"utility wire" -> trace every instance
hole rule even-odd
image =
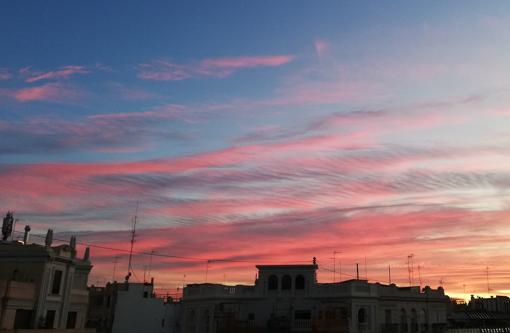
[[[214,259],[198,257],[182,256],[151,252],[137,251],[133,251],[134,254],[161,257],[187,260],[213,262],[231,262],[259,264],[260,262],[251,261],[247,260],[240,260],[224,258],[216,258]],[[87,247],[96,248],[126,253],[130,253],[130,250],[99,245],[92,243],[76,241],[76,244],[82,245]],[[29,236],[45,239],[45,235],[36,234],[32,234]],[[53,240],[64,242],[68,242],[68,240],[61,239],[53,237]],[[289,261],[274,261],[274,260],[270,262],[277,263],[286,263]],[[298,263],[307,263],[310,261],[292,261]],[[24,234],[23,233],[16,231],[16,233]]]

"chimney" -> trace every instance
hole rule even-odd
[[[86,247],[83,260],[88,261],[90,257],[90,248],[88,247]]]
[[[75,250],[76,248],[76,238],[73,234],[73,236],[71,236],[69,246],[70,244],[71,249]]]
[[[53,239],[53,231],[52,229],[48,229],[45,240],[45,243],[46,247],[51,247]]]
[[[76,255],[76,236],[72,235],[70,239],[70,245],[69,243],[71,250],[71,256],[73,259]]]
[[[31,227],[28,225],[26,225],[24,229],[25,232],[24,233],[23,243],[26,245],[28,242],[29,238],[29,234],[31,230]]]

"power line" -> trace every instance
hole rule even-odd
[[[132,252],[133,254],[169,258],[196,261],[222,262],[229,262],[244,263],[259,264],[261,261],[254,261],[234,259],[222,258],[213,258],[215,259],[199,257],[183,256],[160,253],[153,252],[137,251],[133,250]],[[126,253],[130,253],[131,251],[127,249],[118,248],[100,245],[98,245],[93,243],[77,241],[76,243],[83,246]],[[43,239],[45,238],[45,235],[31,234],[31,236]],[[64,242],[68,242],[68,240],[56,238],[52,238],[56,241]],[[286,263],[290,261],[279,261],[271,260],[271,263]],[[307,263],[310,261],[291,261],[297,263]],[[24,234],[21,232],[15,232],[17,233]]]

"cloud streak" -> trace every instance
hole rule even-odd
[[[45,72],[39,71],[33,71],[29,69],[22,70],[22,74],[27,77],[25,80],[26,82],[31,83],[44,80],[66,79],[72,76],[79,74],[86,74],[91,72],[83,66],[78,66],[70,65],[68,66],[64,66],[57,70]]]
[[[273,55],[271,56],[251,56],[235,57],[215,58],[205,59],[199,62],[190,64],[180,64],[164,59],[156,60],[150,63],[146,63],[138,65],[138,77],[143,80],[166,81],[178,81],[198,77],[204,77],[225,78],[240,70],[261,67],[275,67],[284,65],[293,61],[294,56],[288,55]]]
[[[59,83],[47,83],[43,85],[19,89],[3,90],[3,94],[11,97],[20,102],[33,102],[37,101],[52,102],[68,102],[76,100],[80,98],[82,94],[79,90]]]

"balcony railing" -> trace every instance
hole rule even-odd
[[[300,329],[307,329],[311,328],[311,320],[309,319],[295,319],[293,324],[293,328]]]
[[[399,325],[397,324],[385,323],[387,324],[381,324],[380,328],[380,332],[383,333],[399,333]]]

